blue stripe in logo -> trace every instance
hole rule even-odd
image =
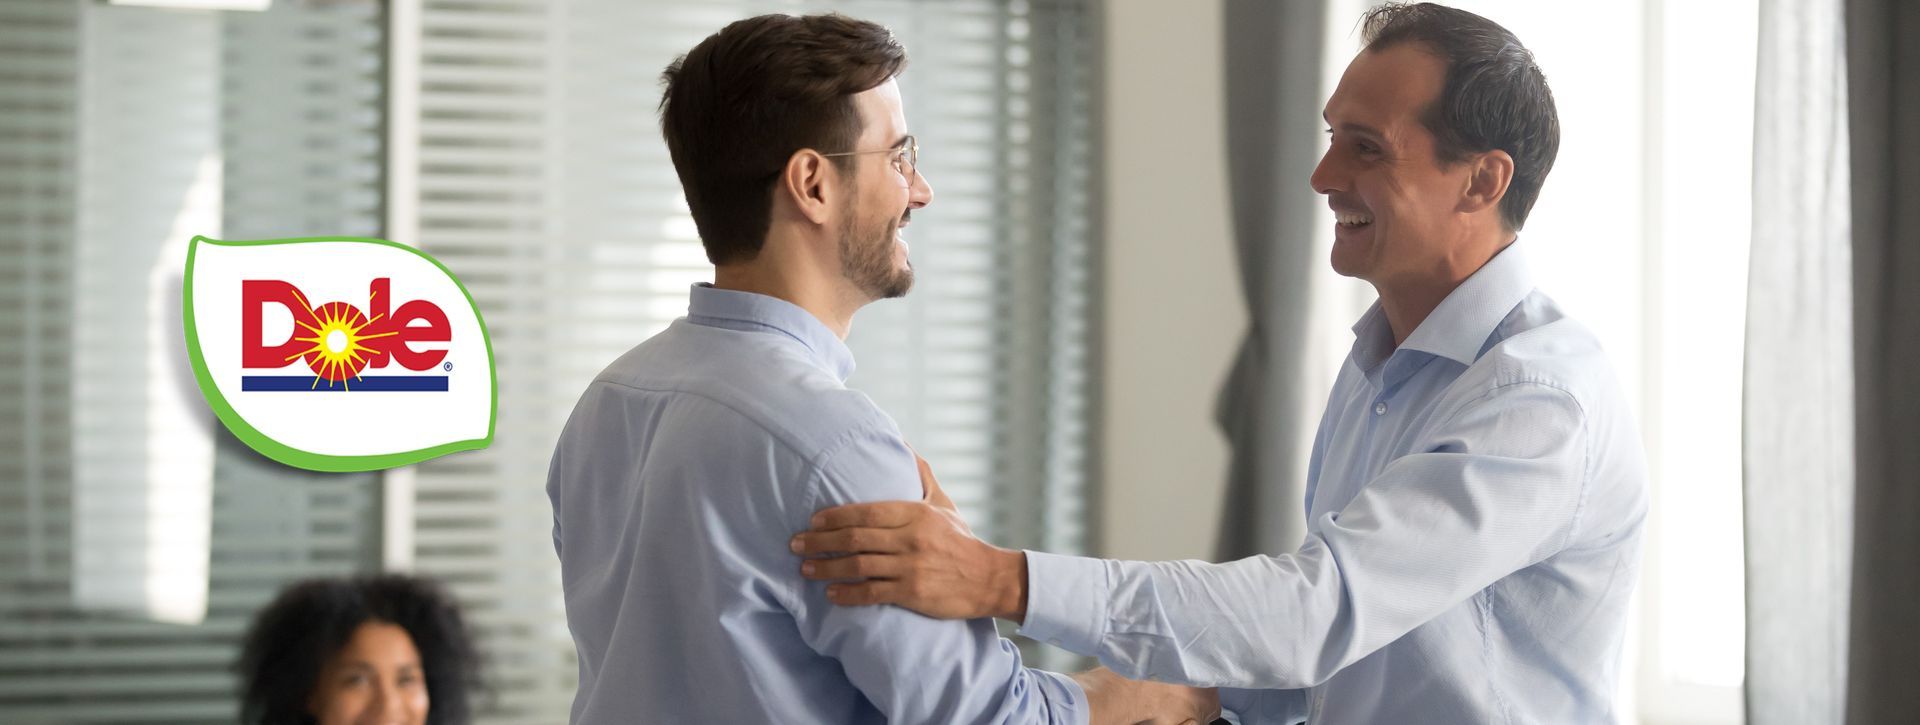
[[[241,381],[241,391],[279,392],[390,391],[448,391],[448,378],[444,376],[366,376],[339,382],[327,380],[310,375],[296,376],[242,376]]]

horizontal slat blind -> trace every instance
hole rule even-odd
[[[909,298],[872,305],[857,318],[850,341],[861,365],[852,382],[893,414],[982,534],[1004,543],[1072,552],[1084,547],[1088,416],[1090,96],[1086,10],[1080,2],[670,2],[663,0],[489,1],[424,0],[420,43],[418,242],[463,278],[488,320],[499,369],[500,419],[493,447],[419,466],[414,560],[418,569],[448,579],[484,622],[498,697],[487,718],[495,722],[548,722],[570,704],[574,680],[543,483],[554,439],[586,382],[612,359],[685,313],[688,285],[711,276],[658,129],[659,74],[669,61],[730,21],[762,12],[841,12],[889,24],[908,47],[914,64],[900,81],[937,200],[910,228],[920,283]]]
[[[184,206],[213,211],[210,227],[186,230],[241,239],[328,234],[377,234],[381,190],[380,10],[373,2],[279,3],[265,13],[217,13],[120,7],[79,0],[25,0],[0,3],[0,113],[11,131],[0,134],[0,256],[15,266],[0,268],[0,333],[25,345],[1,365],[30,385],[0,385],[0,723],[231,722],[236,714],[232,665],[243,630],[260,606],[290,579],[367,570],[378,564],[377,480],[369,474],[337,476],[297,472],[261,458],[215,425],[206,616],[198,625],[166,624],[81,611],[73,600],[75,414],[136,415],[138,398],[73,402],[74,386],[102,371],[76,371],[71,350],[87,342],[67,335],[77,304],[75,238],[83,216],[116,243],[148,256],[179,239],[168,226]],[[147,159],[191,149],[186,176],[149,175],[113,191],[118,213],[76,199],[88,185],[111,184],[124,168],[81,164],[112,149],[140,149]],[[208,149],[220,182],[200,199],[187,199]],[[128,300],[127,315],[145,322],[156,310],[144,291]],[[78,100],[88,83],[114,103],[83,105]],[[155,80],[134,71],[142,68],[183,72]],[[108,457],[147,450],[117,446]],[[137,226],[143,215],[160,226]]]
[[[282,2],[266,13],[209,13],[114,7],[75,0],[21,1],[0,6],[0,103],[6,104],[0,163],[0,332],[23,342],[0,353],[18,371],[0,390],[0,722],[225,721],[234,712],[229,666],[248,618],[288,579],[373,568],[380,546],[377,479],[297,473],[263,460],[222,432],[217,438],[206,620],[188,627],[85,614],[72,607],[72,358],[79,176],[83,31],[198,35],[198,42],[109,43],[113,53],[199,53],[204,108],[218,108],[218,127],[219,221],[227,238],[381,233],[381,14],[371,2]],[[466,281],[491,325],[499,364],[501,412],[494,448],[419,466],[412,536],[416,569],[448,580],[482,635],[496,696],[484,708],[488,722],[556,722],[572,698],[572,647],[564,626],[542,482],[554,437],[584,383],[608,361],[684,313],[687,286],[710,275],[657,130],[658,73],[670,59],[731,20],[762,11],[814,12],[824,3],[444,0],[423,3],[418,98],[418,239]],[[1003,543],[1072,551],[1083,546],[1087,428],[1090,143],[1084,9],[1079,2],[890,1],[837,7],[893,26],[916,60],[902,83],[938,199],[912,229],[920,286],[909,299],[876,304],[861,315],[851,342],[862,363],[854,382],[897,418],[983,534]],[[154,189],[154,209],[179,204],[192,179]],[[180,139],[126,136],[115,143],[164,146]]]

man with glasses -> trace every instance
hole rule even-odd
[[[835,15],[800,17],[769,15],[732,23],[666,69],[661,127],[716,278],[692,288],[688,315],[609,365],[584,392],[556,446],[548,481],[568,621],[578,652],[580,678],[572,722],[1063,723],[1209,720],[1218,707],[1212,690],[1126,681],[1103,669],[1071,677],[1029,669],[988,619],[940,622],[897,607],[850,609],[829,605],[823,584],[802,579],[785,546],[820,506],[922,498],[917,461],[893,421],[863,395],[843,385],[855,363],[843,340],[857,310],[872,301],[906,295],[914,280],[903,229],[932,200],[894,78],[906,65],[906,54],[884,27]],[[962,526],[943,495],[932,498]]]

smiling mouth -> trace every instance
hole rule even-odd
[[[1373,215],[1363,212],[1335,211],[1336,221],[1340,227],[1348,229],[1356,229],[1368,226],[1373,222]]]

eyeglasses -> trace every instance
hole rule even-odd
[[[907,181],[907,186],[912,187],[917,181],[917,157],[918,153],[917,138],[908,135],[901,146],[887,149],[864,151],[855,151],[821,154],[824,157],[833,157],[850,156],[880,153],[892,153],[890,160],[893,166]]]

